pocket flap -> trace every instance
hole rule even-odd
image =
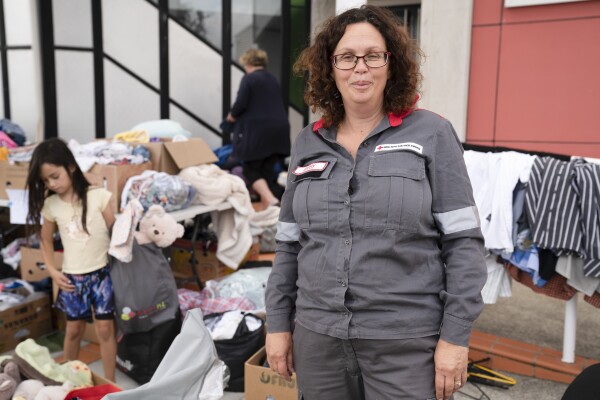
[[[398,176],[415,180],[422,180],[425,176],[425,163],[423,158],[411,152],[405,151],[398,151],[375,155],[370,156],[369,172],[369,176]]]

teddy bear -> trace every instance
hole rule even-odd
[[[169,246],[178,238],[182,237],[184,233],[184,229],[182,225],[178,224],[176,220],[159,205],[152,205],[139,222],[139,230],[134,233],[137,243],[141,245],[153,243],[159,247],[164,248]]]

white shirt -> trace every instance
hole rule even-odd
[[[484,153],[473,151],[464,151],[464,158],[473,189],[474,196],[481,220],[481,227],[485,240],[485,247],[489,249],[497,249],[512,254],[514,247],[512,236],[513,220],[513,191],[519,180],[523,183],[528,182],[535,156],[516,152]]]

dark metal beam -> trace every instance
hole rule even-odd
[[[41,56],[42,66],[41,64],[42,76],[44,128],[44,138],[58,137],[58,124],[57,119],[55,61],[53,27],[52,0],[37,0],[38,12],[40,28],[39,32],[40,38]]]
[[[92,23],[93,45],[94,84],[95,104],[95,123],[96,127],[95,138],[106,138],[105,111],[104,65],[103,36],[101,0],[92,0],[91,4],[92,8]]]
[[[291,47],[290,43],[291,37],[291,7],[290,0],[281,0],[281,12],[282,16],[281,21],[281,30],[282,34],[281,41],[281,70],[280,74],[281,78],[281,86],[282,96],[284,100],[286,114],[288,112],[290,89],[290,81],[291,77],[290,70],[290,57]]]
[[[5,22],[4,11],[4,1],[0,0],[0,60],[2,71],[3,99],[4,108],[4,112],[5,118],[9,119],[11,118],[10,99],[10,95],[8,73],[7,51],[6,36]]]
[[[231,71],[232,59],[231,55],[232,41],[231,31],[232,21],[232,5],[231,0],[222,0],[222,71],[223,75],[222,82],[222,118],[225,118],[231,106]],[[229,135],[222,135],[222,145],[231,144],[231,139]]]
[[[168,119],[170,115],[169,102],[170,95],[169,76],[169,36],[168,32],[169,12],[169,4],[168,0],[158,0],[159,22],[159,55],[160,77],[160,111],[161,119]]]

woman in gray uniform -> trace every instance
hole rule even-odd
[[[468,346],[471,326],[483,308],[480,292],[486,280],[483,239],[470,183],[462,156],[462,147],[449,121],[431,112],[415,108],[421,75],[417,61],[420,51],[389,10],[367,5],[343,13],[327,21],[313,44],[299,56],[295,69],[309,76],[304,100],[324,117],[301,131],[293,147],[286,190],[283,197],[277,235],[277,254],[267,289],[267,351],[270,368],[287,378],[296,370],[299,393],[305,399],[448,399],[466,382]]]

